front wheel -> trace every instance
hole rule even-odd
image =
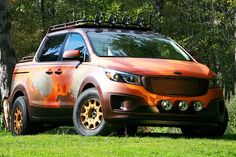
[[[99,98],[99,94],[95,88],[91,88],[86,90],[79,96],[79,97],[74,107],[73,114],[73,122],[77,133],[83,136],[92,136],[105,134],[108,128],[108,125],[104,119],[102,110],[102,106],[101,102]]]

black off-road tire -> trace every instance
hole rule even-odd
[[[224,117],[224,121],[221,123],[220,123],[218,127],[210,128],[205,128],[189,127],[182,127],[181,130],[184,135],[188,137],[205,137],[216,138],[221,137],[223,136],[225,131],[227,127],[228,121],[228,113],[227,108],[225,108]]]
[[[11,112],[11,129],[12,135],[16,136],[19,135],[26,135],[30,133],[30,121],[28,117],[27,103],[26,98],[25,96],[19,96],[14,102]]]
[[[74,107],[73,114],[73,120],[74,126],[78,134],[82,135],[83,136],[87,136],[106,135],[108,132],[108,126],[107,122],[103,119],[102,109],[102,105],[99,96],[98,92],[95,88],[91,88],[86,90],[79,96],[79,97]],[[94,125],[92,125],[92,122],[94,122]],[[97,112],[97,116],[96,114],[95,112]]]

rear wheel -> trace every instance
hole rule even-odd
[[[103,117],[102,106],[101,101],[100,103],[99,95],[96,89],[94,88],[90,88],[83,92],[79,97],[74,107],[73,114],[73,122],[76,130],[78,134],[85,136],[91,136],[105,134],[108,128],[108,124],[106,122]]]
[[[227,127],[228,121],[228,113],[226,107],[225,110],[224,118],[223,122],[220,123],[218,127],[210,128],[202,128],[192,127],[190,128],[186,127],[182,127],[181,129],[182,133],[186,136],[193,137],[219,137],[223,136],[225,131]]]
[[[30,120],[29,122],[27,107],[26,100],[25,96],[19,96],[15,101],[13,105],[13,107],[11,111],[11,131],[13,135],[25,135],[29,133],[29,126]]]

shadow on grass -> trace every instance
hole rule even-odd
[[[115,132],[113,132],[110,134],[106,136],[113,137],[141,137],[139,138],[145,137],[162,138],[162,137],[167,138],[177,139],[182,138],[191,139],[195,138],[194,139],[198,138],[201,139],[206,137],[187,137],[180,133],[166,133],[162,132],[154,133],[147,132],[149,133],[138,133],[134,136],[126,136],[124,132],[124,134],[119,134]],[[78,135],[73,127],[57,127],[59,128],[50,129],[45,132],[45,134],[49,134],[53,135],[57,134],[58,135],[62,134],[65,135]],[[229,140],[236,141],[236,134],[226,134],[222,137],[218,138],[206,138],[208,139],[225,140]]]
[[[230,140],[235,140],[236,142],[236,134],[228,134],[224,135],[221,139]]]
[[[52,134],[50,135],[59,134],[74,135],[78,135],[77,134],[76,130],[72,127],[68,127],[62,126],[64,127],[56,127],[50,128],[50,127],[46,129],[45,134]]]
[[[176,139],[180,138],[193,139],[199,138],[197,139],[210,139],[223,140],[227,140],[236,141],[236,134],[226,134],[222,137],[215,138],[213,137],[187,137],[182,134],[174,133],[139,133],[138,132],[137,137],[154,137],[159,138],[163,137]]]
[[[184,135],[176,133],[139,133],[135,135],[138,137],[156,137],[157,138],[164,137],[177,139],[178,138],[185,138]]]

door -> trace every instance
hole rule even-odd
[[[75,103],[76,99],[78,95],[75,91],[79,90],[74,88],[78,88],[78,82],[82,81],[80,77],[75,77],[74,73],[80,73],[81,67],[82,66],[80,66],[76,68],[76,66],[80,61],[77,60],[79,59],[71,60],[63,60],[63,58],[62,57],[60,65],[60,69],[62,73],[59,78],[58,82],[59,90],[58,95],[58,99],[60,102],[60,104],[66,107],[73,107]],[[83,38],[80,34],[76,33],[71,33],[70,35],[69,33],[63,52],[73,50],[80,50],[80,54],[84,61],[88,58],[88,53],[87,48],[85,42]],[[82,76],[82,71],[81,74]]]
[[[73,107],[75,103],[77,97],[77,93],[75,93],[74,85],[80,78],[73,76],[74,72],[78,73],[81,68],[75,68],[79,61],[78,60],[64,61],[62,57],[63,52],[69,50],[80,50],[82,56],[88,56],[87,48],[83,39],[79,34],[70,34],[68,35],[62,35],[49,37],[47,38],[43,47],[37,58],[38,62],[33,66],[30,75],[31,82],[30,89],[29,99],[30,103],[33,107],[33,116],[38,117],[43,117],[47,119],[54,118],[59,118],[66,117],[69,119],[71,119]]]
[[[64,33],[63,35],[51,36],[47,37],[42,47],[39,51],[37,58],[37,62],[36,63],[32,65],[29,76],[30,81],[28,82],[31,82],[30,87],[29,100],[31,105],[35,107],[42,108],[60,108],[60,103],[58,99],[58,94],[60,86],[59,82],[60,82],[59,78],[62,73],[61,68],[61,66],[59,60],[62,49],[65,41],[66,36]]]

